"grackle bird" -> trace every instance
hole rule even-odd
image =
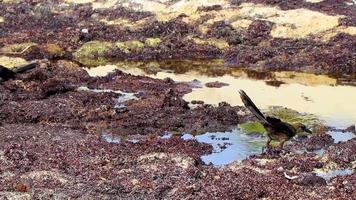
[[[270,144],[271,140],[278,140],[279,142],[280,148],[283,148],[284,143],[289,140],[297,134],[295,133],[304,132],[311,133],[311,132],[304,124],[300,123],[291,124],[284,122],[277,118],[267,116],[266,118],[244,91],[240,89],[239,93],[242,100],[244,104],[252,113],[263,125],[267,131],[268,140],[267,143],[267,147],[270,147]]]
[[[37,63],[33,62],[35,63],[30,63],[16,68],[13,70],[11,70],[1,65],[0,66],[0,80],[1,80],[5,81],[10,79],[15,78],[16,74],[18,73],[22,73],[32,69],[36,67]]]

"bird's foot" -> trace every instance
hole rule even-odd
[[[272,153],[273,154],[274,153],[276,149],[270,146],[264,146],[266,147],[262,147],[262,153]]]
[[[284,150],[280,148],[276,148],[265,146],[267,147],[263,147],[262,149],[262,153],[265,153],[273,155],[278,155],[284,152]]]
[[[262,153],[268,152],[270,148],[271,147],[265,146],[263,147],[262,148]]]
[[[289,149],[281,148],[279,149],[281,153],[289,153],[293,152]]]

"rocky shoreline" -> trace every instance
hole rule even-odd
[[[329,182],[313,173],[334,170],[346,170],[355,167],[355,139],[335,144],[331,138],[323,132],[308,138],[302,139],[287,146],[287,151],[271,151],[221,167],[204,164],[200,157],[213,151],[211,146],[194,140],[184,140],[179,137],[179,133],[188,132],[195,134],[210,131],[226,130],[252,118],[243,107],[233,107],[223,102],[217,107],[201,104],[191,109],[181,95],[192,90],[188,83],[176,83],[169,79],[161,80],[127,74],[117,71],[104,77],[90,77],[85,70],[69,61],[42,61],[38,67],[31,71],[1,84],[0,121],[0,170],[1,174],[0,195],[5,198],[29,199],[38,198],[76,198],[80,199],[103,198],[135,199],[228,198],[246,199],[267,198],[300,198],[311,199],[337,198],[352,199],[355,189],[354,173],[344,176],[333,177]],[[124,106],[115,107],[119,98],[131,93],[136,97],[123,102]],[[304,149],[315,150],[324,149],[324,153],[320,154],[306,151],[300,153]],[[103,138],[103,133],[120,139],[109,141]],[[175,134],[169,138],[161,137],[167,131]],[[136,141],[129,139],[134,136]]]
[[[163,1],[143,1],[137,0],[130,3],[123,1],[56,1],[49,3],[45,1],[6,1],[0,2],[0,55],[23,58],[27,60],[40,59],[74,59],[85,65],[94,65],[101,64],[114,60],[129,60],[138,61],[180,59],[222,59],[228,66],[268,71],[279,70],[288,70],[330,74],[335,76],[348,75],[355,76],[355,59],[356,33],[354,13],[355,7],[351,1],[324,1],[315,3],[300,1],[245,1],[181,1],[177,2]],[[6,65],[6,57],[0,58],[0,64]]]
[[[170,78],[156,79],[146,76],[134,75],[117,70],[104,76],[91,76],[84,68],[117,61],[168,61],[159,68],[168,70],[169,60],[177,60],[215,59],[229,67],[248,68],[247,76],[257,79],[268,76],[275,86],[284,83],[271,75],[271,71],[286,70],[310,72],[346,77],[351,80],[355,80],[356,64],[355,55],[356,49],[355,22],[353,1],[325,1],[314,3],[307,1],[183,1],[69,1],[8,1],[0,1],[0,65],[11,68],[34,61],[38,65],[28,72],[19,74],[14,78],[0,83],[0,199],[347,199],[353,199],[356,195],[356,142],[354,126],[336,132],[353,134],[353,139],[336,141],[327,131],[337,130],[319,123],[314,128],[314,134],[308,137],[300,136],[287,144],[285,150],[275,149],[221,166],[202,162],[202,156],[212,154],[214,149],[211,145],[192,139],[182,139],[182,133],[197,135],[208,132],[228,131],[245,122],[254,121],[253,116],[243,107],[222,102],[216,106],[206,104],[202,101],[188,102],[182,98],[195,87],[194,82],[176,82]],[[225,82],[211,82],[206,85],[213,88],[228,87]],[[211,71],[200,70],[207,73],[225,74],[229,69],[218,68]],[[302,22],[303,16],[312,16],[314,24]],[[284,80],[294,74],[279,74],[279,79]],[[180,67],[178,73],[183,73],[188,68]]]

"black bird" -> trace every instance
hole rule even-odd
[[[32,69],[36,67],[37,65],[37,63],[33,62],[35,63],[30,63],[16,68],[13,70],[11,70],[1,65],[0,66],[0,78],[4,81],[6,81],[10,79],[15,78],[15,77],[17,73],[22,73]]]
[[[267,147],[271,146],[270,145],[271,140],[275,140],[279,141],[280,148],[283,148],[284,143],[289,140],[297,134],[297,133],[302,132],[312,133],[304,124],[300,123],[291,124],[284,122],[277,118],[267,116],[266,118],[244,91],[240,89],[239,93],[242,100],[244,104],[253,114],[263,125],[265,128],[267,132],[268,139],[267,143]]]

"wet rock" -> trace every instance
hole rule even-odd
[[[29,186],[25,185],[27,184],[22,183],[18,183],[17,185],[16,183],[15,190],[18,192],[27,192],[29,190]]]
[[[277,80],[269,80],[265,82],[267,83],[265,84],[277,87],[279,87],[283,84],[285,84],[285,82]]]
[[[267,21],[257,20],[255,21],[253,21],[249,26],[247,31],[248,37],[253,38],[251,41],[252,41],[252,45],[256,45],[261,41],[266,38],[270,37],[270,32],[272,29],[272,27],[273,23]]]
[[[226,86],[230,85],[229,84],[217,81],[213,82],[210,82],[205,84],[206,87],[213,88],[220,88]]]
[[[74,62],[42,60],[38,68],[17,78],[0,84],[0,178],[0,196],[10,199],[16,198],[31,199],[67,199],[71,198],[96,199],[185,199],[270,199],[335,199],[339,198],[352,199],[355,183],[354,174],[335,178],[327,186],[315,177],[306,177],[299,182],[287,181],[280,172],[285,169],[295,170],[296,174],[308,172],[315,168],[335,162],[348,167],[354,160],[354,140],[327,147],[323,159],[314,154],[289,152],[267,153],[246,159],[236,168],[205,166],[199,158],[212,151],[212,146],[192,140],[185,141],[178,137],[161,140],[160,135],[166,131],[199,133],[209,131],[226,130],[246,121],[249,116],[241,112],[242,108],[222,103],[216,107],[205,105],[189,110],[182,96],[192,89],[188,84],[129,75],[118,71],[101,78],[91,77]],[[295,39],[285,38],[272,38],[272,23],[258,19],[278,18],[278,15],[264,16],[247,14],[242,20],[248,25],[244,28],[231,25],[234,21],[241,22],[238,10],[225,1],[217,5],[191,1],[169,2],[145,1],[142,9],[153,8],[157,5],[179,11],[186,5],[194,5],[191,13],[167,16],[153,11],[136,11],[125,8],[120,3],[104,8],[114,1],[88,1],[84,4],[73,1],[34,1],[1,1],[0,5],[1,47],[36,41],[34,47],[21,46],[11,50],[9,57],[0,59],[11,64],[39,58],[55,59],[72,57],[85,64],[105,63],[112,58],[118,59],[139,60],[218,58],[222,56],[234,66],[239,65],[252,69],[313,71],[323,73],[353,74],[354,70],[353,49],[356,37],[350,33],[339,33],[333,30],[331,40],[321,41],[312,37]],[[284,10],[278,10],[278,14],[287,9],[306,8],[334,15],[346,15],[340,22],[344,26],[353,26],[353,7],[338,1],[325,1],[313,4],[305,1],[254,1],[247,1],[279,6]],[[74,89],[83,86],[98,89],[134,93],[143,92],[140,98],[124,102],[128,112],[116,112],[114,108],[120,95],[114,92],[97,93],[92,91],[78,91]],[[137,144],[126,142],[111,144],[99,138],[104,131],[119,137],[140,134],[144,138]],[[310,149],[319,148],[330,141],[325,136],[305,141]],[[258,164],[257,157],[264,159],[272,156],[274,161]],[[225,74],[233,71],[218,68],[213,74]],[[117,20],[126,20],[126,24],[119,25],[105,23]],[[180,68],[181,72],[189,70],[193,65]],[[292,26],[288,33],[294,33],[297,26]],[[32,181],[28,189],[25,180]],[[235,1],[237,5],[242,5],[243,1]],[[193,22],[188,21],[194,17],[198,20]],[[202,29],[201,25],[212,22]],[[307,121],[315,119],[309,115]],[[284,24],[283,29],[290,27]]]
[[[156,47],[163,41],[159,38],[146,38],[145,40],[145,44],[150,47]]]
[[[355,125],[352,125],[348,127],[345,129],[345,131],[350,132],[356,134],[356,129]]]
[[[173,90],[169,90],[169,91],[165,96],[164,100],[163,101],[162,107],[180,107],[185,109],[189,109],[188,102],[187,102],[175,92]]]
[[[352,162],[356,160],[356,138],[355,138],[348,141],[332,145],[324,152],[323,157],[325,157],[328,161],[332,161],[339,164],[346,166],[350,164]]]
[[[323,148],[327,147],[333,144],[334,143],[334,139],[329,135],[327,134],[324,134],[320,135],[313,135],[309,137],[304,136],[300,136],[296,138],[296,142],[294,142],[291,144],[287,145],[287,148],[291,150],[298,150],[296,149],[303,151],[312,151],[319,150]]]
[[[59,46],[60,45],[54,44],[49,44],[51,43],[47,44],[46,44],[43,46],[45,53],[49,54],[44,57],[52,59],[57,59],[62,58],[65,54],[65,53],[64,49]]]
[[[9,69],[11,69],[15,67],[23,65],[28,64],[28,63],[29,62],[24,59],[20,57],[14,57],[0,56],[0,65]]]
[[[71,85],[68,81],[64,80],[60,80],[50,79],[46,81],[45,81],[42,88],[42,92],[44,96],[44,98],[48,98],[48,97],[53,95],[65,93],[70,91],[74,91],[76,89],[74,85]]]
[[[81,63],[89,66],[101,64],[107,62],[107,58],[105,58],[106,54],[113,50],[114,46],[115,45],[109,42],[93,41],[91,41],[86,43],[80,48],[74,54],[75,59]]]
[[[321,186],[326,185],[326,180],[321,177],[318,176],[314,173],[308,173],[306,174],[301,174],[298,178],[298,179],[293,181],[297,183],[297,184],[305,186],[311,186],[309,187],[316,186]]]
[[[0,196],[5,198],[6,199],[15,199],[28,200],[32,199],[31,195],[29,193],[15,192],[0,192]]]
[[[210,11],[216,11],[221,10],[223,9],[221,5],[215,5],[211,6],[206,6],[198,7],[197,11],[207,12]]]
[[[8,45],[5,46],[0,49],[0,52],[5,53],[21,53],[31,48],[32,47],[37,45],[36,43],[30,42],[26,42],[24,43],[20,43],[16,44]]]
[[[198,101],[194,100],[190,102],[194,105],[197,104],[204,104],[204,101]]]

